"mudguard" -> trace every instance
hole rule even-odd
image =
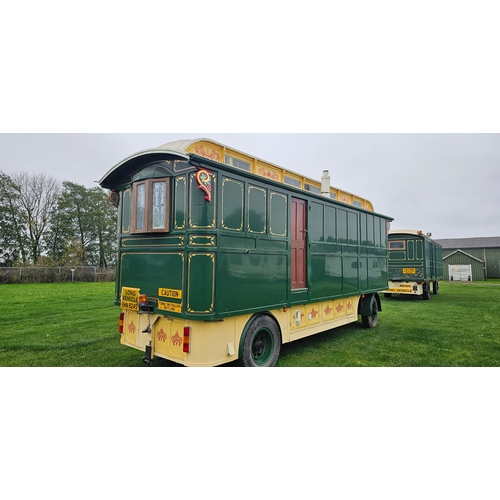
[[[381,302],[378,293],[371,294],[367,294],[361,297],[359,302],[358,309],[358,314],[362,316],[369,316],[372,314],[371,305],[372,297],[374,297],[377,302],[378,310],[379,312],[382,311]]]

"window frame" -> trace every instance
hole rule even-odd
[[[170,218],[171,192],[170,188],[171,182],[171,177],[162,177],[160,178],[156,178],[142,179],[134,182],[132,185],[132,234],[165,233],[170,232],[171,223]],[[165,184],[165,227],[157,228],[152,228],[153,220],[153,184],[157,182],[161,182]],[[138,192],[138,186],[143,185],[145,186],[145,201],[144,205],[145,209],[144,218],[144,229],[137,229],[137,210],[138,206],[137,202]]]
[[[406,251],[406,240],[389,240],[388,243],[388,250],[391,251]],[[403,243],[403,247],[401,248],[391,248],[391,243]]]

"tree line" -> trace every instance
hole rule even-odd
[[[19,172],[9,175],[0,170],[0,264],[8,266],[77,266],[88,265],[100,267],[114,266],[116,258],[116,240],[117,208],[111,204],[105,191],[99,187],[88,188],[68,181],[60,182],[50,175]]]

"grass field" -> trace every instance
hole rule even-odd
[[[375,329],[364,330],[359,322],[290,344],[283,346],[279,366],[306,366],[437,367],[464,367],[468,366],[487,367],[500,366],[500,285],[495,283],[471,284],[441,283],[439,294],[426,301],[416,297],[394,296],[388,299],[382,298],[382,311],[379,315],[379,321]]]
[[[282,346],[278,366],[285,367],[491,367],[500,366],[500,279],[481,283],[441,283],[440,293],[427,301],[412,297],[382,298],[382,310],[376,329],[364,330],[359,322]],[[44,284],[0,285],[1,330],[0,335],[0,366],[21,367],[147,367],[141,362],[142,352],[122,346],[119,341],[118,326],[119,309],[113,305],[114,283],[59,283]],[[169,367],[179,365],[163,360],[156,360],[155,366]]]

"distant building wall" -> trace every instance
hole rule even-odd
[[[489,278],[500,278],[500,248],[489,248],[485,250],[485,256],[487,276]]]
[[[444,239],[436,239],[436,241],[443,246],[443,264],[446,269],[446,274],[448,262],[444,259],[458,250],[459,250],[479,260],[483,261],[483,273],[486,278],[500,278],[500,237],[482,237],[478,238],[466,238]],[[457,262],[457,264],[468,264],[472,262]]]
[[[465,253],[460,250],[456,250],[455,252],[452,252],[443,257],[443,274],[444,280],[449,280],[449,265],[471,265],[472,273],[472,281],[484,281],[485,277],[484,262],[469,254]]]

